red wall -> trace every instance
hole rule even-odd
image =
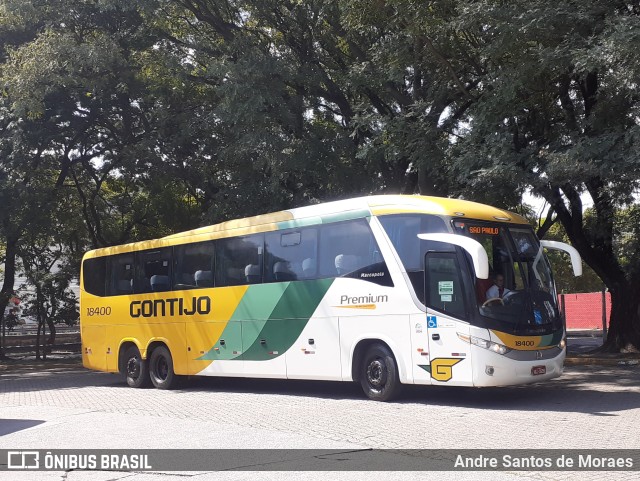
[[[567,329],[602,329],[602,292],[596,292],[594,293],[564,294]],[[609,292],[605,293],[606,299],[607,325],[610,317],[611,307],[611,300]]]

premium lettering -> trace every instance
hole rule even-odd
[[[388,302],[388,295],[382,295],[374,296],[370,294],[363,296],[354,296],[342,295],[340,302],[341,305],[347,304],[348,305],[367,304],[371,304],[384,302]]]
[[[207,296],[193,297],[191,299],[177,298],[148,300],[142,301],[132,301],[130,305],[130,316],[133,318],[143,317],[188,316],[196,314],[205,315],[211,312],[211,299]]]

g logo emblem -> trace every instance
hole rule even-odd
[[[462,361],[464,359],[456,358],[438,358],[431,361],[431,368],[430,372],[433,379],[444,382],[449,381],[452,377],[453,366]]]

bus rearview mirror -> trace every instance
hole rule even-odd
[[[539,241],[543,247],[548,249],[564,251],[570,255],[573,272],[576,277],[582,275],[582,266],[581,257],[578,252],[575,248],[563,242],[544,240]]]
[[[483,246],[475,240],[464,236],[447,233],[429,233],[425,234],[418,234],[417,237],[423,240],[427,240],[456,245],[464,249],[471,257],[477,277],[481,279],[488,279],[489,275],[489,267],[487,254]]]

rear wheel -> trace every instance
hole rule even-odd
[[[128,386],[138,388],[148,387],[150,383],[148,364],[146,360],[142,359],[139,351],[136,346],[131,346],[124,352],[124,372]]]
[[[399,379],[397,364],[394,357],[389,348],[381,344],[374,344],[368,348],[363,360],[360,376],[360,383],[365,394],[372,400],[387,401],[391,400],[397,397],[401,390],[402,386]]]
[[[159,346],[153,350],[150,359],[150,375],[151,381],[156,388],[161,389],[171,389],[177,386],[179,378],[174,371],[172,357],[168,349],[164,346]]]

